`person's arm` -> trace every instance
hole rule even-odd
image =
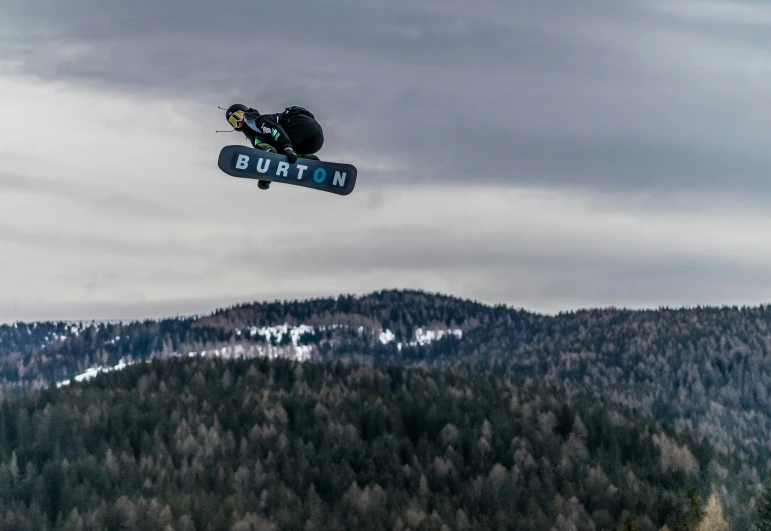
[[[294,151],[289,137],[281,125],[274,119],[272,115],[261,115],[254,121],[259,130],[258,133],[262,135],[266,138],[270,138],[270,141],[266,140],[269,143],[276,146],[279,151],[287,155],[290,163],[296,163],[297,155]]]

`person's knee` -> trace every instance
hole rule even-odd
[[[320,125],[316,122],[315,127],[316,125],[314,134],[311,138],[311,142],[313,149],[312,153],[320,150],[324,143],[324,136],[323,131]]]
[[[323,134],[320,130],[319,132],[314,138],[314,148],[313,152],[315,152],[319,151],[322,147],[324,143],[324,138]]]
[[[319,151],[323,145],[324,141],[323,132],[319,131],[314,134],[310,136],[305,139],[297,146],[298,152],[310,154],[315,153]]]

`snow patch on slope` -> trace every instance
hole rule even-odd
[[[313,327],[306,325],[300,325],[296,327],[292,327],[285,323],[284,325],[258,328],[253,326],[249,331],[251,337],[258,335],[264,336],[269,343],[275,338],[275,342],[280,343],[286,335],[290,336],[292,344],[297,346],[302,335],[310,333],[314,335],[316,331]]]
[[[72,379],[78,382],[86,381],[92,379],[100,373],[104,373],[123,369],[128,366],[137,363],[135,362],[127,362],[123,359],[121,359],[118,364],[112,367],[105,367],[101,366],[89,368],[83,373],[76,376]],[[64,381],[57,383],[57,387],[65,386],[70,384],[72,380],[64,380]]]
[[[344,325],[313,326],[301,325],[294,327],[284,323],[284,325],[265,327],[252,327],[245,331],[251,339],[258,335],[265,338],[265,343],[253,343],[228,345],[217,348],[198,351],[174,352],[173,357],[198,357],[211,356],[226,359],[266,357],[270,359],[285,358],[303,362],[311,359],[314,346],[301,344],[302,337],[309,334],[314,335],[321,330],[344,328]],[[415,330],[413,341],[407,342],[407,346],[422,346],[448,336],[462,339],[462,329],[446,330],[426,330],[419,328]],[[80,382],[90,380],[100,373],[121,370],[136,363],[135,361],[127,362],[122,359],[114,367],[93,367],[71,379]],[[392,330],[387,329],[379,333],[378,338],[381,344],[385,345],[395,341],[396,337]],[[57,383],[59,387],[71,384],[70,379]],[[238,329],[235,336],[241,337],[246,334]],[[364,327],[359,327],[357,331],[359,335],[364,334]],[[405,344],[398,342],[397,347],[400,351]],[[111,343],[118,341],[122,338],[118,336],[109,342]]]
[[[395,340],[395,334],[389,329],[380,333],[379,337],[379,341],[384,345],[389,343]]]
[[[413,341],[407,342],[407,346],[423,346],[448,336],[453,336],[458,339],[462,339],[462,329],[442,330],[424,330],[422,327],[415,330]],[[395,335],[389,328],[379,334],[379,341],[384,345],[395,341]],[[402,342],[398,342],[397,347],[399,351],[405,346]]]
[[[255,344],[253,345],[243,345],[242,344],[225,346],[217,349],[188,352],[184,355],[188,357],[205,356],[212,356],[226,359],[243,358],[266,357],[270,359],[283,358],[292,359],[298,361],[306,361],[310,359],[312,354],[312,346],[308,345],[289,345],[283,346]],[[181,354],[175,353],[176,356],[181,357]]]

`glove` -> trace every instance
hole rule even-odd
[[[288,148],[285,148],[284,152],[287,156],[288,160],[290,164],[294,164],[297,160],[298,156],[291,147],[286,147]]]

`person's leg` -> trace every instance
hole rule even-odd
[[[273,153],[277,153],[277,151],[274,147],[269,144],[265,143],[261,143],[254,146],[258,149],[269,152]],[[269,189],[270,185],[270,181],[262,180],[258,180],[258,187],[263,190]]]
[[[318,156],[313,155],[320,150],[324,142],[323,130],[316,120],[306,115],[293,115],[286,122],[282,124],[293,145],[293,149],[298,153],[298,157],[307,158],[318,160]]]

